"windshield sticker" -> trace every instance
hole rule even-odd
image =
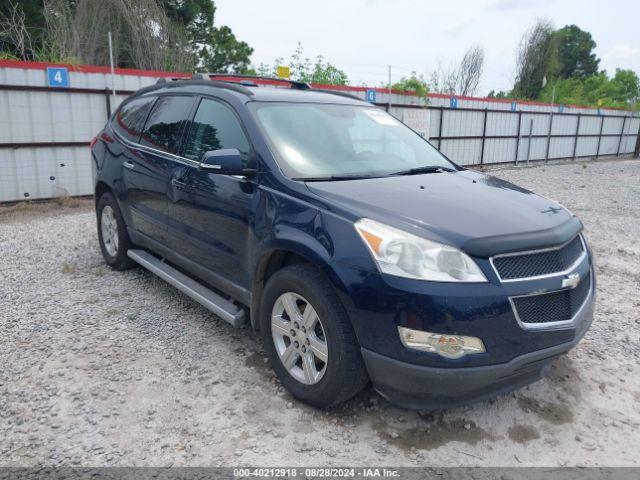
[[[369,109],[364,112],[371,118],[379,124],[384,125],[398,125],[398,121],[393,118],[393,117],[389,115],[384,112],[377,110]]]

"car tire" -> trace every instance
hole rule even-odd
[[[337,295],[321,271],[309,264],[294,264],[278,271],[269,278],[262,295],[260,313],[260,326],[265,348],[272,367],[280,381],[293,396],[315,407],[326,408],[340,404],[360,392],[369,381],[367,373],[351,323]]]
[[[123,270],[134,267],[135,263],[127,255],[127,250],[131,247],[131,243],[127,233],[126,226],[116,199],[110,192],[106,192],[98,199],[96,212],[97,214],[97,226],[99,243],[102,254],[107,264],[114,270]]]

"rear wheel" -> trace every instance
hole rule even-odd
[[[110,267],[116,270],[122,270],[133,267],[135,264],[127,255],[127,251],[131,245],[123,218],[114,196],[109,192],[102,195],[98,201],[97,206],[97,217],[98,237],[101,251],[106,262]]]
[[[359,392],[369,381],[351,324],[337,296],[322,273],[313,266],[306,264],[295,264],[277,272],[267,281],[261,303],[261,329],[264,344],[272,366],[281,383],[296,397],[316,407],[331,407],[348,399]]]

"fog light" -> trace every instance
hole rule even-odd
[[[417,330],[410,329],[402,327],[398,327],[400,337],[403,345],[409,348],[435,353],[450,359],[457,359],[469,354],[483,353],[486,351],[483,343],[481,339],[474,337],[454,335],[446,335]]]

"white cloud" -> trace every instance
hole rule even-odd
[[[509,11],[525,9],[532,7],[540,3],[533,0],[499,0],[488,6],[487,11]]]
[[[313,3],[313,9],[300,8],[307,3],[296,0],[272,0],[268,2],[255,0],[216,0],[216,24],[230,26],[238,38],[247,42],[255,49],[252,59],[255,64],[262,62],[272,63],[276,57],[288,57],[301,40],[306,56],[313,57],[318,54],[345,71],[353,84],[379,85],[387,80],[388,64],[392,65],[392,82],[415,71],[427,76],[440,65],[447,65],[461,58],[465,50],[473,45],[483,46],[486,54],[485,68],[478,94],[485,94],[491,90],[508,90],[513,84],[517,46],[523,33],[532,26],[538,17],[549,17],[559,27],[569,24],[575,24],[590,32],[597,43],[596,53],[602,60],[600,68],[612,72],[617,68],[632,69],[640,73],[640,58],[636,12],[638,0],[607,0],[606,4],[588,0],[448,0],[441,2],[418,0],[325,0]],[[625,15],[606,15],[611,11],[630,13]],[[249,7],[252,14],[246,15]]]
[[[637,49],[625,44],[616,44],[603,55],[610,60],[628,60],[640,55],[640,49]]]

